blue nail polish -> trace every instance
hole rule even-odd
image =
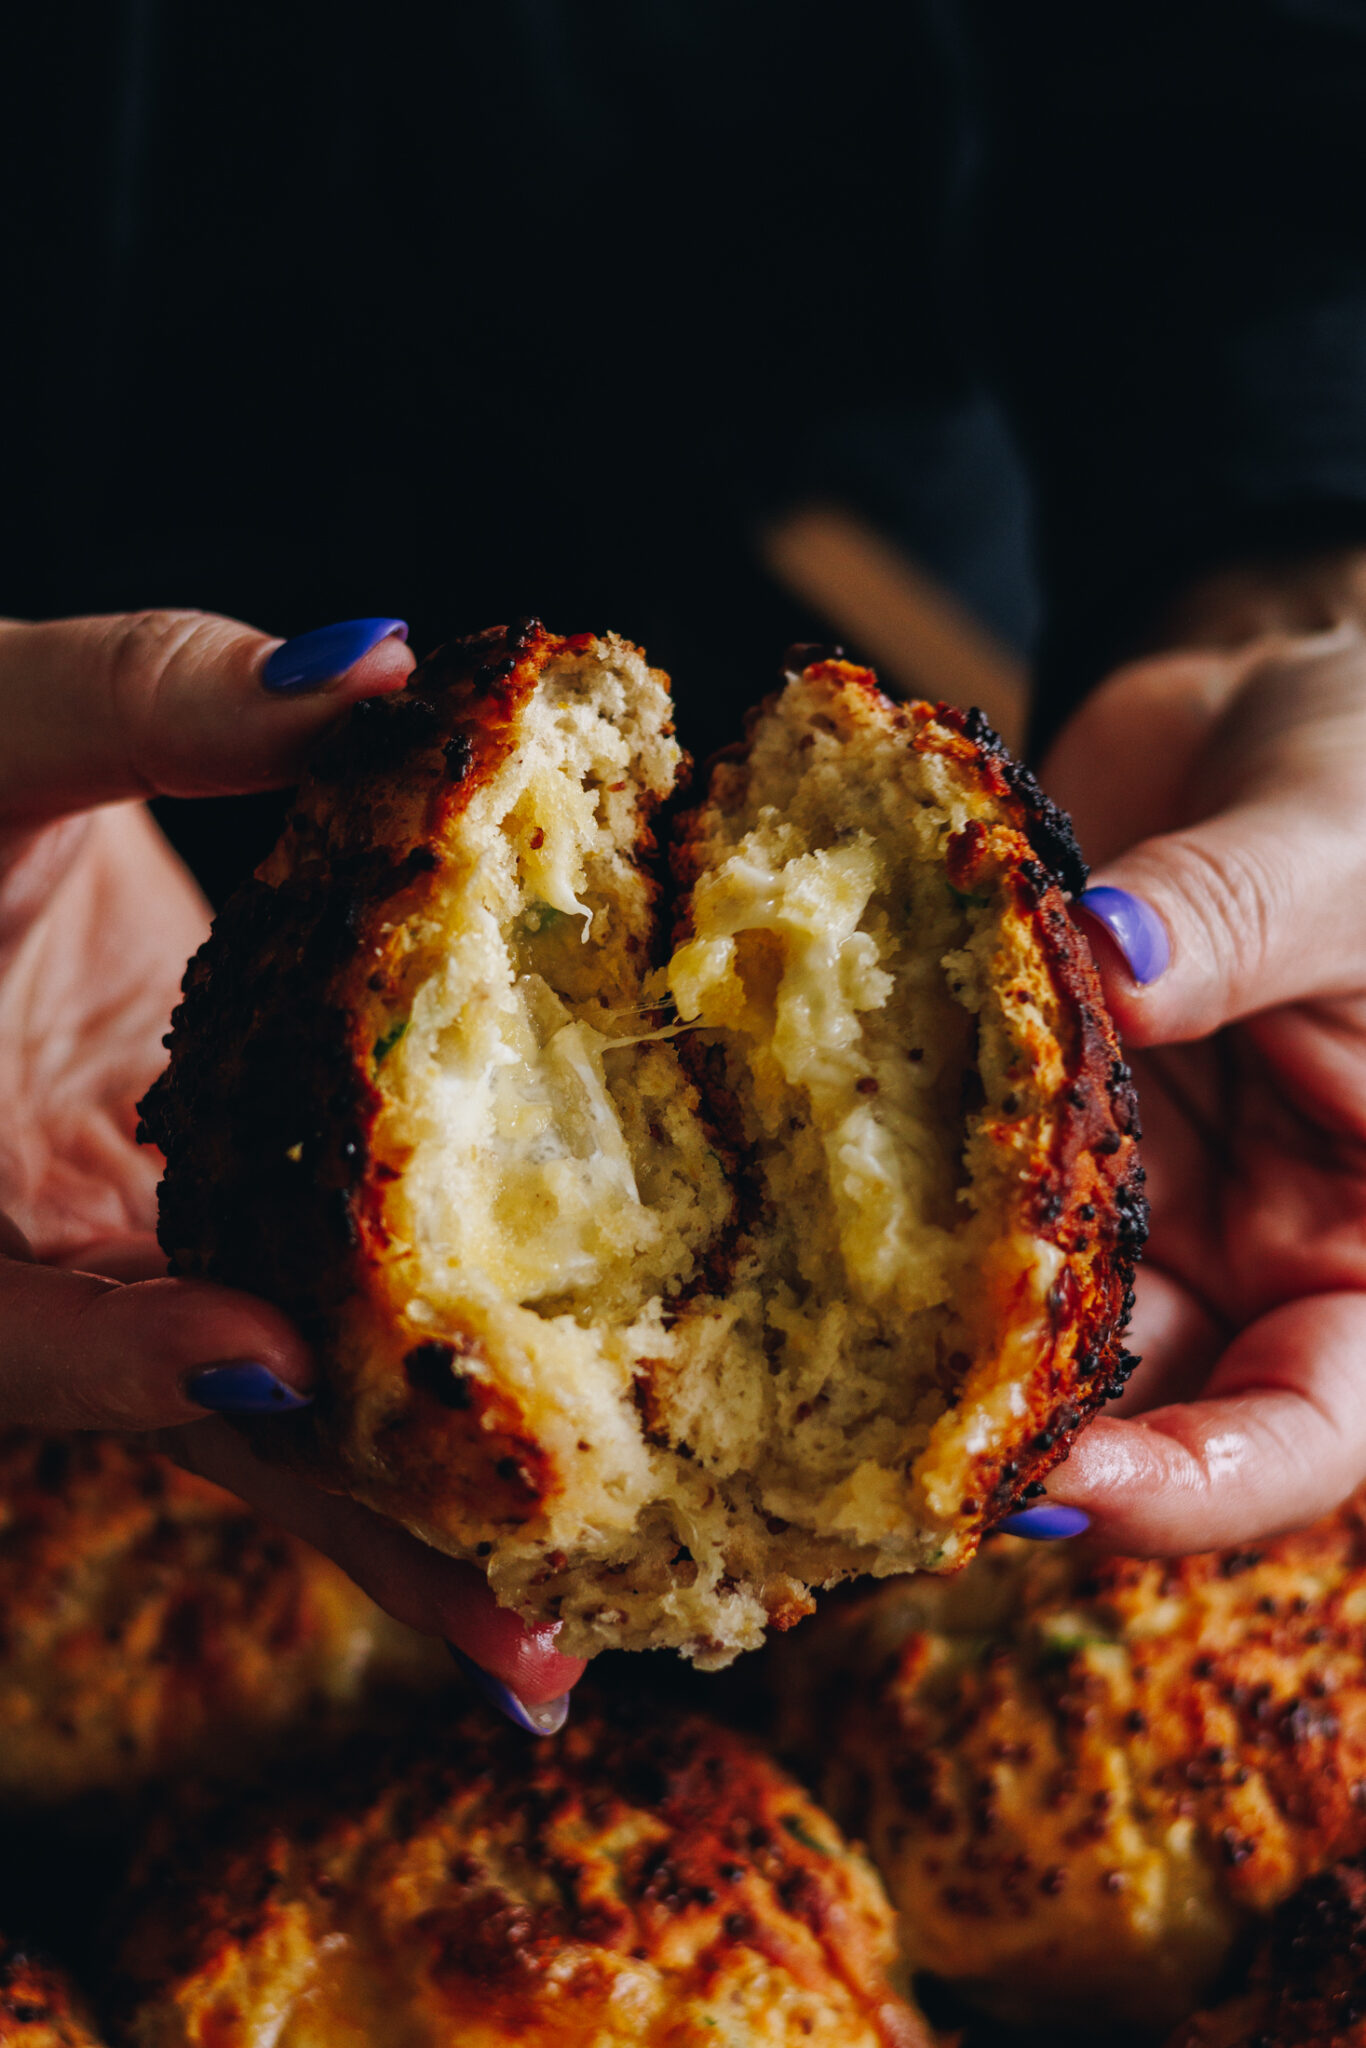
[[[559,1732],[568,1718],[571,1697],[567,1693],[553,1700],[539,1704],[528,1704],[455,1645],[448,1642],[447,1647],[456,1664],[488,1703],[524,1732],[540,1736],[550,1736]]]
[[[198,1371],[187,1380],[185,1390],[191,1400],[210,1411],[231,1415],[264,1414],[296,1410],[310,1404],[312,1396],[302,1394],[282,1381],[262,1363],[244,1360],[227,1362]]]
[[[1013,1513],[996,1525],[1001,1530],[1031,1540],[1056,1540],[1077,1536],[1090,1527],[1090,1517],[1083,1510],[1063,1505],[1043,1505]]]
[[[266,691],[281,694],[304,694],[321,688],[344,674],[382,641],[391,637],[407,640],[408,626],[403,620],[388,618],[364,618],[327,626],[287,640],[270,655],[261,674],[261,684]]]
[[[1166,928],[1156,911],[1142,899],[1126,890],[1102,885],[1085,891],[1078,899],[1078,907],[1101,923],[1118,945],[1136,982],[1144,986],[1156,980],[1167,968],[1170,958],[1170,944]]]

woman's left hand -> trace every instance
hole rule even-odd
[[[1111,897],[1095,900],[1126,926],[1137,975],[1098,919],[1085,920],[1139,1089],[1153,1227],[1129,1342],[1144,1360],[1123,1397],[1085,1432],[1048,1484],[1050,1499],[1084,1509],[1104,1542],[1138,1554],[1185,1553],[1244,1542],[1315,1519],[1366,1480],[1366,634],[1345,604],[1346,621],[1319,634],[1260,627],[1239,645],[1190,649],[1137,662],[1112,676],[1073,717],[1044,765],[1044,784],[1072,813],[1097,886],[1130,893],[1156,920]]]

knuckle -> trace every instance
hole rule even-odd
[[[193,657],[198,646],[210,647],[221,632],[222,622],[213,615],[194,610],[152,609],[126,615],[114,622],[106,653],[108,699],[122,750],[132,770],[150,791],[157,789],[166,767],[162,757],[166,736],[161,732],[169,679]]]
[[[196,611],[153,609],[128,614],[114,622],[108,653],[110,678],[117,699],[136,696],[152,689],[194,633],[207,623],[207,615]]]
[[[1170,840],[1168,870],[1212,959],[1232,982],[1256,981],[1272,956],[1288,905],[1288,896],[1283,869],[1270,859],[1266,849],[1254,841],[1217,841],[1193,835]]]

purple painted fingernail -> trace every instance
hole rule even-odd
[[[1031,1540],[1056,1540],[1077,1536],[1090,1527],[1090,1517],[1083,1510],[1063,1505],[1044,1505],[1020,1511],[1004,1518],[997,1526],[1000,1530]]]
[[[1141,985],[1151,984],[1166,970],[1170,959],[1170,944],[1166,928],[1156,911],[1144,900],[1124,889],[1102,885],[1086,890],[1078,899],[1078,908],[1096,919],[1107,930],[1122,952],[1135,981]]]
[[[269,656],[260,677],[263,689],[276,694],[307,694],[342,676],[383,640],[394,637],[407,641],[408,627],[404,620],[388,618],[364,618],[326,626],[287,640]]]
[[[229,1361],[197,1371],[186,1381],[185,1390],[188,1398],[207,1410],[228,1415],[264,1414],[295,1410],[311,1404],[312,1396],[300,1393],[281,1380],[266,1366],[254,1361]]]
[[[447,1647],[456,1664],[488,1703],[524,1732],[545,1737],[559,1733],[568,1718],[571,1696],[567,1693],[547,1702],[536,1704],[526,1703],[505,1684],[497,1679],[454,1644],[448,1642]]]

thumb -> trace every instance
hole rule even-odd
[[[1359,915],[1366,851],[1360,822],[1366,798],[1366,638],[1345,627],[1248,665],[1183,776],[1182,815],[1162,819],[1177,828],[1149,837],[1106,864],[1079,902],[1097,932],[1099,960],[1121,1032],[1136,1047],[1199,1038],[1249,1015],[1292,1002],[1347,998],[1366,986],[1366,921]],[[1161,719],[1110,735],[1117,760],[1165,754],[1170,750],[1170,723]]]
[[[1125,1041],[1137,1047],[1200,1039],[1247,1016],[1291,1002],[1351,996],[1366,982],[1366,927],[1360,914],[1361,886],[1366,877],[1361,834],[1331,812],[1283,798],[1262,798],[1236,806],[1190,828],[1147,840],[1101,870],[1077,904],[1089,924],[1115,1020]]]
[[[359,619],[284,643],[230,619],[193,612],[167,611],[32,624],[0,620],[0,816],[7,824],[36,825],[72,810],[131,797],[227,794],[280,786],[297,778],[304,755],[339,709],[360,697],[401,689],[413,665],[402,620]]]
[[[143,1430],[203,1419],[207,1410],[240,1412],[296,1408],[308,1399],[313,1366],[303,1341],[284,1316],[267,1304],[210,1283],[160,1278],[125,1285],[97,1276],[35,1264],[23,1257],[20,1233],[6,1229],[3,1248],[20,1256],[0,1256],[0,1426]]]

